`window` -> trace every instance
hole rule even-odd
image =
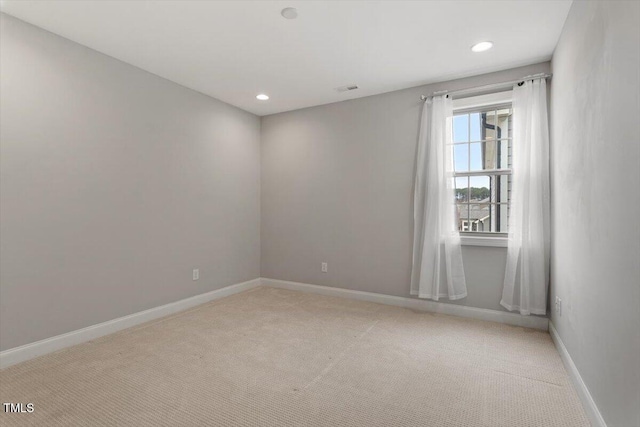
[[[470,235],[484,233],[507,233],[509,210],[509,198],[511,190],[511,165],[512,125],[513,121],[511,103],[508,101],[486,105],[455,109],[453,121],[453,138],[452,145],[454,169],[456,216],[459,231]]]

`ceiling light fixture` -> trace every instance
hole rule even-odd
[[[259,94],[255,97],[259,100],[264,101],[269,99],[269,96],[265,94]]]
[[[474,52],[481,52],[486,51],[492,48],[493,46],[493,42],[489,41],[483,41],[472,46],[471,49]]]
[[[292,7],[289,7],[282,9],[281,14],[285,19],[295,19],[297,16],[297,9]]]

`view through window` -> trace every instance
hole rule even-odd
[[[453,141],[452,145],[454,168],[456,215],[459,232],[484,232],[507,233],[511,184],[512,111],[510,103],[466,110],[459,110],[454,113],[453,124]]]

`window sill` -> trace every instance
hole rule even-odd
[[[507,243],[508,241],[507,237],[501,236],[479,236],[461,235],[461,244],[464,246],[473,246],[496,247],[507,247]]]

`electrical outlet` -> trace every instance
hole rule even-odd
[[[555,298],[555,310],[561,317],[562,313],[562,300],[557,295]]]
[[[321,270],[323,273],[327,273],[328,271],[328,264],[326,262],[322,262],[321,266]]]
[[[193,269],[192,280],[197,281],[195,280],[199,280],[199,269]]]

